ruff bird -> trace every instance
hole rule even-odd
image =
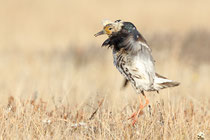
[[[132,86],[136,91],[139,95],[140,104],[137,112],[133,113],[129,119],[133,119],[132,124],[135,124],[140,113],[143,108],[149,104],[149,101],[145,95],[144,91],[154,91],[158,92],[161,89],[178,86],[179,82],[172,81],[165,77],[155,72],[155,63],[153,58],[151,54],[151,50],[147,42],[134,25],[133,23],[120,20],[113,21],[108,21],[103,22],[103,30],[94,35],[96,37],[100,35],[107,34],[108,38],[103,42],[102,47],[107,47],[112,49],[113,53],[114,64],[119,71],[126,79],[126,80],[130,82]],[[145,100],[145,104],[143,104],[140,95],[142,94]]]

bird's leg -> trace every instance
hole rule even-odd
[[[143,95],[145,99],[146,102],[145,103],[144,107],[146,107],[149,103],[149,101],[145,95]]]
[[[138,111],[133,113],[129,119],[133,119],[133,124],[132,122],[133,126],[137,120],[137,118],[141,111],[144,107],[144,105],[142,103],[141,98],[139,93],[139,99],[140,103]]]
[[[140,103],[139,108],[135,115],[133,116],[133,120],[132,125],[134,126],[141,111],[144,107],[144,105],[142,103],[140,95],[139,94],[139,99]]]
[[[129,119],[133,118],[131,119],[133,119],[132,125],[134,126],[141,111],[141,110],[149,104],[149,101],[145,95],[143,91],[142,93],[145,99],[145,103],[143,106],[140,95],[139,96],[140,105],[138,111],[133,114]]]

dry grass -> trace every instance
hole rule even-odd
[[[197,139],[197,133],[204,132],[206,139],[210,139],[210,101],[209,86],[210,80],[208,76],[210,72],[209,57],[209,35],[210,23],[208,19],[209,13],[209,1],[198,2],[194,1],[174,1],[170,2],[163,0],[159,2],[137,1],[127,4],[127,1],[120,1],[111,2],[107,1],[99,2],[93,0],[89,2],[74,1],[65,1],[61,3],[57,1],[34,1],[23,0],[19,2],[1,1],[0,24],[0,94],[0,139],[141,139],[154,140],[165,139],[188,140]],[[111,51],[99,47],[105,37],[95,39],[93,35],[101,28],[100,21],[107,17],[114,19],[124,19],[134,22],[148,41],[153,50],[157,72],[167,77],[182,82],[179,87],[163,90],[159,93],[146,93],[150,101],[151,108],[146,108],[139,118],[135,127],[131,127],[131,120],[126,120],[138,107],[138,98],[131,86],[121,90],[123,78],[113,65]]]
[[[101,106],[95,116],[91,117],[92,112],[95,110],[92,106],[98,103],[83,105],[80,107],[61,104],[54,104],[52,109],[47,109],[49,104],[40,100],[31,100],[23,101],[15,100],[11,96],[7,107],[1,109],[1,138],[36,139],[108,139],[179,139],[196,139],[197,135],[200,131],[206,134],[209,134],[209,117],[207,116],[208,112],[205,108],[205,103],[195,107],[195,102],[179,98],[179,104],[167,100],[161,99],[159,103],[152,103],[153,107],[151,113],[145,113],[141,115],[137,124],[134,128],[127,119],[129,114],[137,107],[133,104],[123,106],[117,111],[113,111],[112,107],[104,104]]]

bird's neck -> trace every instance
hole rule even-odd
[[[127,46],[125,46],[126,43],[124,42],[128,39],[129,35],[127,34],[121,34],[119,35],[110,37],[110,42],[114,47],[113,46],[114,51],[119,51]]]

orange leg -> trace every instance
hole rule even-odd
[[[143,108],[149,104],[149,100],[147,99],[145,95],[143,95],[145,99],[145,101],[146,101],[144,105],[142,103],[140,95],[139,96],[140,105],[138,111],[132,114],[132,116],[128,119],[132,119],[133,120],[132,125],[134,126],[140,113]]]
[[[146,102],[145,103],[144,107],[148,105],[149,103],[149,101],[145,95],[143,95],[145,99]]]
[[[137,114],[140,114],[138,113],[140,109],[141,112],[140,108],[143,109],[143,106],[140,95],[139,94],[139,99],[140,103],[139,110],[136,112],[135,112],[131,115],[132,116],[127,119],[134,119],[135,118]]]

